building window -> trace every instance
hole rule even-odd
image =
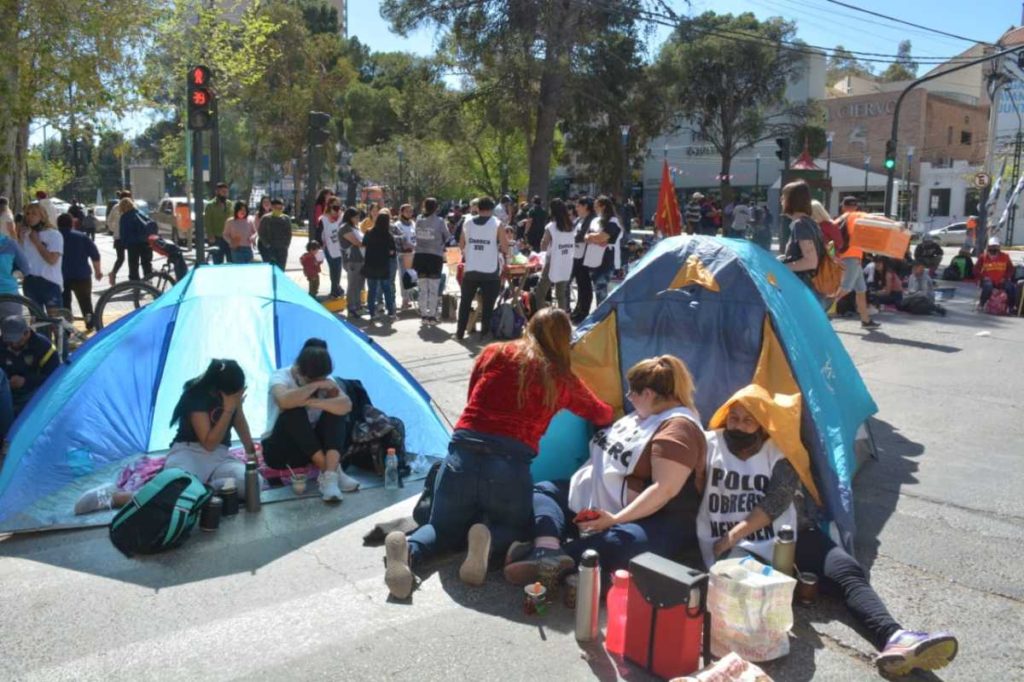
[[[951,191],[948,187],[941,189],[934,189],[930,190],[929,203],[929,215],[936,216],[949,216],[950,198]]]
[[[978,215],[979,211],[979,205],[980,195],[978,190],[970,188],[965,193],[963,217],[974,215]]]
[[[947,132],[947,145],[951,145],[953,142],[953,130],[954,130],[952,126],[949,126]]]
[[[972,141],[972,133],[969,131],[961,131],[960,140],[961,145],[971,146]]]

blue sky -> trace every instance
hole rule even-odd
[[[698,14],[709,10],[721,13],[752,12],[761,19],[773,16],[781,16],[797,23],[799,38],[810,44],[831,47],[841,43],[849,49],[893,55],[900,40],[911,39],[913,55],[936,57],[954,56],[969,47],[972,43],[902,26],[821,0],[693,0],[690,6],[681,0],[669,0],[678,14]],[[851,4],[926,26],[975,39],[995,41],[1006,29],[1021,22],[1021,0],[898,0],[849,0]],[[406,51],[422,55],[432,54],[436,48],[437,31],[430,29],[418,29],[405,38],[391,32],[386,21],[380,17],[378,0],[349,0],[349,35],[355,36],[375,51]],[[138,133],[149,124],[145,115],[131,115],[121,122],[121,127],[130,134]],[[669,28],[660,27],[653,32],[648,49],[652,55],[671,32]],[[32,137],[33,144],[41,141],[41,132],[36,130]],[[918,74],[924,74],[928,67],[922,67]],[[875,66],[879,71],[885,68],[884,64]]]

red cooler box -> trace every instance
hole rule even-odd
[[[700,668],[701,653],[709,644],[705,615],[708,586],[708,575],[649,552],[637,557],[630,562],[631,579],[628,600],[625,645],[625,657],[656,675],[668,679],[694,672]]]

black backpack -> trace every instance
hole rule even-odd
[[[127,557],[139,554],[153,554],[176,547],[184,542],[197,522],[202,508],[214,493],[196,477],[180,468],[169,468],[160,472],[134,495],[130,503],[119,511],[111,523],[109,532],[112,543]]]

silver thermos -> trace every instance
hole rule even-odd
[[[259,476],[257,469],[256,458],[252,457],[247,460],[245,474],[245,504],[248,512],[259,512],[261,508],[261,496]]]
[[[575,618],[575,637],[580,642],[590,642],[597,639],[599,628],[601,585],[599,555],[595,550],[586,550],[581,557],[578,578]]]

